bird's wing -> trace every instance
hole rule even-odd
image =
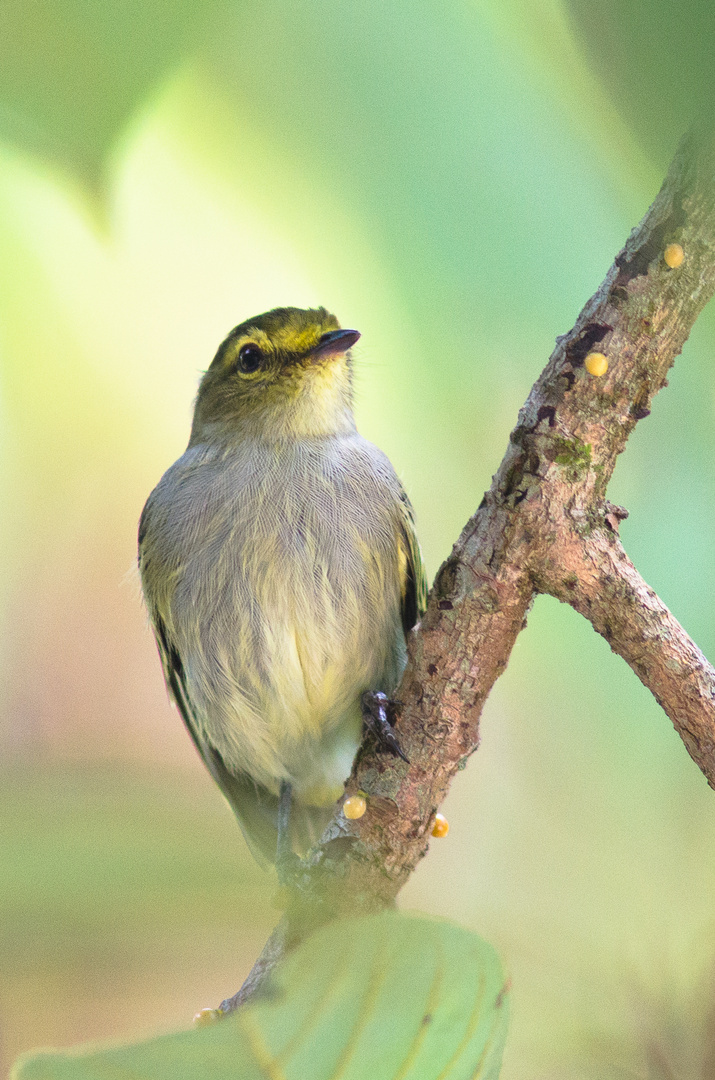
[[[405,636],[414,627],[426,608],[428,586],[424,564],[414,525],[414,512],[407,495],[402,491],[400,505],[401,509],[398,538],[401,576],[401,614]]]
[[[201,735],[187,686],[184,664],[178,649],[172,640],[162,613],[162,602],[158,600],[153,571],[156,560],[152,547],[154,532],[152,525],[154,506],[151,495],[143,510],[139,525],[139,566],[146,600],[168,690],[178,709],[190,736],[205,764],[235,813],[250,849],[259,863],[274,862],[276,856],[278,799],[264,787],[256,783],[245,773],[234,774],[228,770],[221,756]]]
[[[181,656],[169,640],[163,620],[154,613],[152,617],[154,631],[168,689],[175,702],[190,736],[208,769],[232,808],[254,857],[263,865],[274,862],[276,855],[278,798],[261,785],[253,781],[247,774],[235,773],[228,770],[219,752],[205,741],[200,735],[187,689]]]

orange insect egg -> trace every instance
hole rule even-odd
[[[446,818],[440,813],[436,813],[433,827],[431,831],[431,836],[438,838],[443,838],[449,833],[449,824]]]
[[[201,1027],[208,1026],[215,1023],[220,1019],[221,1013],[216,1009],[206,1008],[194,1015],[193,1022],[195,1027]]]
[[[588,354],[584,362],[585,367],[589,374],[596,377],[600,377],[604,375],[608,369],[608,359],[604,354],[597,352],[593,352]]]
[[[367,807],[366,799],[360,794],[349,797],[343,804],[343,812],[346,818],[353,820],[361,818],[365,814]]]
[[[668,245],[665,249],[663,256],[666,265],[671,268],[677,268],[684,262],[684,252],[682,246],[676,243]]]

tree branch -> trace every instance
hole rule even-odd
[[[339,809],[306,866],[284,916],[241,992],[221,1006],[226,1012],[257,991],[281,955],[313,927],[332,918],[388,906],[426,851],[434,815],[455,775],[478,745],[480,714],[493,683],[504,670],[535,593],[548,592],[578,609],[626,660],[661,703],[711,784],[715,786],[715,671],[628,561],[617,537],[618,519],[626,514],[605,501],[606,488],[616,461],[636,423],[648,415],[651,403],[703,306],[715,291],[715,141],[710,133],[683,139],[659,195],[568,334],[561,338],[521,411],[504,458],[488,492],[437,575],[421,625],[410,636],[408,665],[397,696],[403,704],[398,733],[411,765],[387,755],[366,735],[345,790],[347,796],[361,790],[368,795],[368,811],[361,820],[347,821]],[[588,374],[583,361],[594,348],[608,357],[608,372],[602,379]],[[662,258],[665,246],[677,241],[686,255],[681,267],[670,270]]]
[[[715,670],[656,594],[639,575],[617,539],[604,533],[594,533],[586,543],[580,540],[562,553],[563,566],[568,567],[566,579],[561,572],[547,590],[559,599],[569,603],[590,621],[615,652],[622,656],[667,713],[684,742],[691,756],[706,776],[711,787],[715,788]]]

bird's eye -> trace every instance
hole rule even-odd
[[[244,373],[252,373],[258,370],[261,366],[264,360],[264,355],[259,346],[254,343],[248,343],[241,348],[238,355],[238,360],[237,364],[238,370]]]

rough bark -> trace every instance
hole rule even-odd
[[[403,704],[397,730],[410,765],[384,752],[367,735],[346,788],[346,796],[363,791],[369,806],[363,818],[348,822],[339,809],[292,891],[284,918],[239,994],[222,1005],[226,1012],[256,992],[281,955],[311,928],[330,918],[388,906],[426,851],[435,813],[453,778],[478,746],[480,712],[495,680],[503,672],[535,594],[548,592],[583,614],[627,662],[660,702],[711,786],[715,787],[715,671],[626,557],[618,538],[618,525],[625,512],[605,501],[606,488],[616,461],[636,423],[648,416],[650,405],[703,306],[715,291],[715,140],[710,132],[689,135],[682,141],[661,191],[569,333],[562,337],[521,410],[504,457],[490,489],[438,573],[420,626],[410,636],[408,666],[397,696]],[[588,374],[583,361],[593,349],[606,355],[610,364],[603,378]],[[670,270],[662,257],[667,244],[680,243],[686,256],[681,266]]]

